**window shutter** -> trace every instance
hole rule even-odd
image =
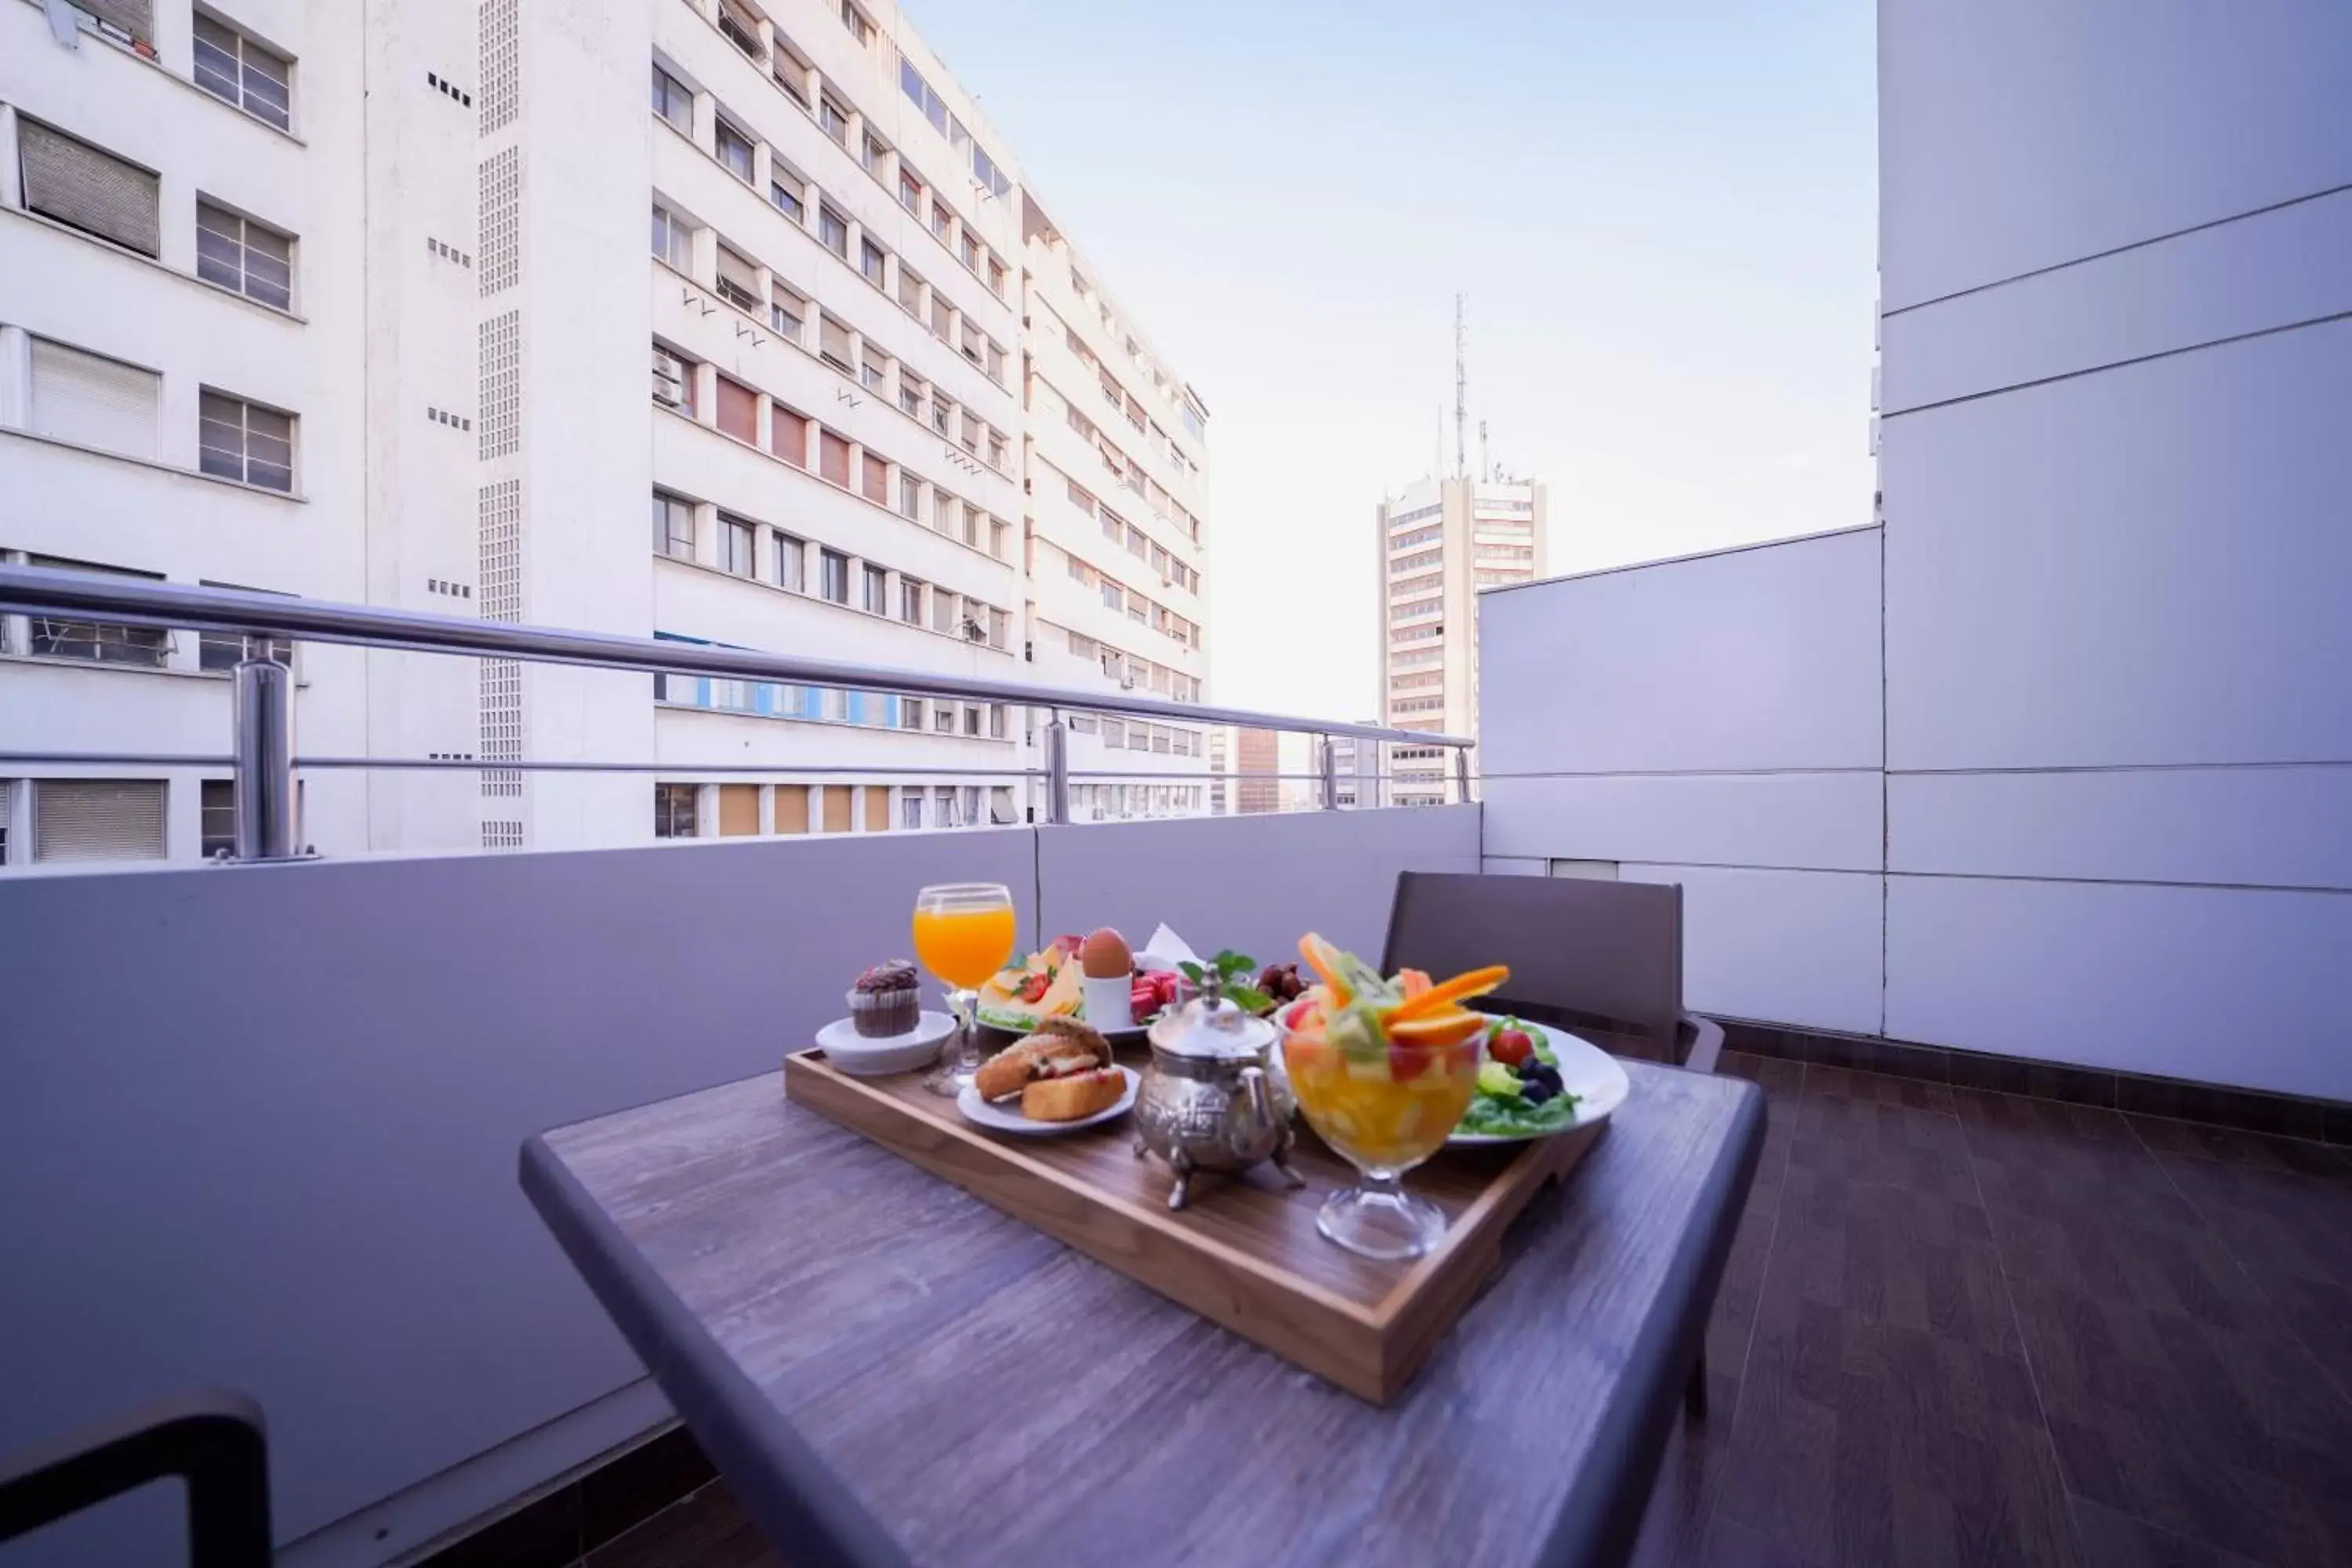
[[[164,782],[160,780],[40,780],[34,783],[33,812],[34,859],[47,861],[76,861],[154,859],[164,858]]]
[[[757,444],[756,395],[750,389],[721,375],[718,380],[717,422],[721,432],[749,443]]]
[[[157,453],[160,377],[152,373],[37,338],[31,342],[31,427],[36,433],[108,451],[152,459]]]
[[[90,146],[31,121],[19,121],[19,142],[26,207],[154,258],[161,255],[158,177]]]
[[[867,500],[881,504],[887,504],[887,468],[884,461],[870,453],[864,457],[863,492]]]
[[[76,4],[104,24],[110,25],[142,41],[152,42],[152,0],[76,0]]]
[[[827,317],[821,321],[820,339],[821,352],[846,364],[850,358],[851,351],[848,332],[841,324]]]
[[[820,431],[820,478],[846,489],[850,483],[849,462],[849,442],[829,431]]]
[[[748,261],[722,246],[718,249],[718,276],[721,281],[733,285],[756,300],[761,292],[755,270]]]
[[[780,405],[772,404],[772,448],[776,456],[798,467],[805,468],[807,463],[807,422],[800,416]]]

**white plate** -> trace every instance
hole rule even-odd
[[[1504,1134],[1457,1133],[1448,1138],[1448,1146],[1476,1146],[1523,1142],[1590,1126],[1606,1119],[1630,1094],[1630,1079],[1615,1058],[1583,1039],[1558,1027],[1523,1022],[1519,1025],[1554,1054],[1564,1090],[1579,1098],[1573,1121],[1549,1131]]]
[[[906,1035],[880,1037],[859,1037],[853,1021],[845,1018],[833,1022],[819,1031],[815,1040],[832,1064],[849,1076],[877,1077],[913,1071],[932,1064],[954,1027],[953,1018],[943,1012],[921,1011],[916,1028]]]
[[[1105,1123],[1124,1115],[1132,1106],[1139,1093],[1140,1076],[1136,1070],[1122,1066],[1118,1068],[1126,1080],[1124,1092],[1113,1105],[1088,1117],[1065,1121],[1034,1121],[1021,1114],[1016,1097],[1001,1105],[982,1099],[974,1087],[967,1085],[958,1096],[957,1107],[969,1121],[992,1130],[1030,1136],[1056,1136]]]

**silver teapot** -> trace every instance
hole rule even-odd
[[[1201,994],[1151,1026],[1147,1034],[1152,1058],[1143,1074],[1133,1112],[1138,1133],[1135,1153],[1157,1152],[1176,1173],[1167,1204],[1172,1211],[1187,1207],[1192,1176],[1198,1171],[1237,1172],[1269,1160],[1294,1188],[1304,1181],[1287,1163],[1295,1138],[1290,1119],[1295,1101],[1271,1050],[1279,1034],[1273,1023],[1247,1015],[1223,995],[1214,973],[1204,976]]]

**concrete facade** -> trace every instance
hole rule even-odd
[[[1206,679],[1207,411],[1035,204],[1004,143],[891,5],[370,5],[350,26],[295,0],[240,0],[204,18],[162,7],[146,39],[85,29],[68,52],[33,5],[0,11],[0,550],[31,558],[363,603],[1202,700]],[[1044,753],[1031,715],[1006,708],[305,646],[294,650],[301,753],[485,763],[484,770],[306,772],[300,837],[325,853],[622,845],[662,835],[894,830],[1027,820]],[[226,753],[228,653],[185,634],[101,661],[18,616],[0,642],[6,751]],[[155,184],[152,255],[47,215],[20,187],[20,123],[79,140]],[[8,866],[35,858],[37,777],[163,781],[164,858],[189,859],[216,843],[226,768],[0,765]],[[152,433],[103,447],[47,426],[37,384],[55,344],[152,386]],[[198,444],[200,391],[293,416],[290,487],[207,474]],[[222,284],[198,261],[199,202],[290,243],[291,298],[281,306]],[[1082,720],[1073,755],[1082,771],[1204,772],[1197,729]],[[224,35],[288,81],[287,125],[205,88]],[[1202,812],[1206,790],[1181,779],[1084,784],[1088,816]],[[539,773],[488,765],[509,760],[668,763],[659,773]]]

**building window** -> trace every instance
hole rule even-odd
[[[821,552],[821,595],[830,603],[847,605],[849,597],[847,556],[826,548]]]
[[[886,616],[889,612],[887,592],[887,571],[881,567],[867,562],[862,568],[862,608],[868,613]]]
[[[958,250],[960,259],[968,269],[978,270],[981,258],[981,248],[974,237],[968,232],[960,237]]]
[[[698,836],[697,806],[699,786],[689,784],[656,783],[655,801],[655,836],[658,838],[690,838]]]
[[[871,241],[861,239],[859,266],[862,275],[877,287],[885,286],[887,264],[885,252]]]
[[[100,450],[151,458],[157,455],[161,379],[155,373],[36,337],[30,341],[31,403],[27,426],[37,434]]]
[[[162,668],[167,663],[173,646],[173,633],[163,627],[130,626],[34,615],[30,619],[30,652],[35,656]],[[26,563],[38,567],[90,572],[162,581],[161,574],[131,572],[59,558],[32,555]]]
[[[849,329],[831,315],[821,315],[818,349],[820,357],[845,376],[853,374]]]
[[[840,11],[843,23],[861,47],[870,45],[874,36],[874,26],[850,0],[842,0]]]
[[[911,626],[919,626],[922,624],[923,584],[918,580],[902,577],[900,585],[899,619]]]
[[[979,737],[982,731],[982,711],[976,706],[966,706],[963,710],[963,733],[968,737]]]
[[[1121,586],[1113,580],[1103,578],[1100,584],[1100,593],[1103,605],[1115,611],[1124,610],[1125,599]]]
[[[930,422],[935,431],[944,436],[951,432],[953,405],[935,392],[930,404]]]
[[[719,11],[719,26],[723,36],[741,52],[756,61],[765,62],[766,55],[759,41],[757,18],[737,0],[720,0]]]
[[[846,489],[850,484],[850,444],[846,439],[828,430],[821,430],[819,437],[819,478]]]
[[[796,593],[803,591],[804,541],[778,531],[773,536],[772,549],[772,581],[778,586]]]
[[[890,361],[869,347],[862,353],[860,366],[860,384],[870,390],[879,390],[887,384]]]
[[[290,239],[201,199],[197,205],[197,270],[200,278],[280,310],[290,309]]]
[[[990,378],[1000,385],[1005,384],[1006,356],[1004,351],[992,340],[984,343],[985,370]]]
[[[17,140],[25,208],[152,258],[160,257],[160,188],[157,174],[34,121],[19,118]]]
[[[1008,444],[1001,434],[991,428],[987,437],[987,460],[992,468],[1003,472],[1008,455]]]
[[[988,613],[988,643],[992,649],[1004,650],[1009,648],[1011,617],[1009,612],[999,608],[991,608]]]
[[[918,478],[902,470],[900,477],[898,510],[901,515],[911,521],[920,521],[922,482]]]
[[[199,88],[280,130],[290,129],[290,62],[210,17],[199,15],[194,17],[193,78]]]
[[[770,316],[772,329],[780,335],[797,343],[803,330],[807,303],[772,280],[771,290]]]
[[[968,546],[977,549],[982,545],[983,528],[983,516],[977,508],[966,505],[963,510],[963,519],[962,542]]]
[[[920,215],[924,188],[919,179],[902,165],[898,181],[898,197],[903,207],[910,213]]]
[[[1008,710],[1003,704],[992,704],[988,710],[988,732],[991,738],[1001,740],[1008,737]]]
[[[810,108],[809,81],[812,69],[807,61],[778,38],[772,61],[772,78],[804,111]]]
[[[165,782],[161,780],[49,780],[31,781],[33,860],[38,862],[107,861],[163,858],[165,852]]]
[[[292,416],[206,390],[200,395],[200,466],[203,472],[278,491],[291,492],[294,423]]]
[[[869,452],[862,456],[861,492],[865,498],[879,505],[887,505],[888,501],[888,469],[887,462],[877,456]]]
[[[804,417],[779,404],[771,404],[771,448],[777,457],[796,467],[806,468],[808,423]]]
[[[682,560],[692,560],[694,555],[694,509],[691,503],[680,498],[656,490],[652,495],[653,547],[656,552]]]
[[[847,112],[827,94],[821,98],[818,112],[820,126],[830,138],[845,146],[848,123]]]
[[[756,268],[747,259],[722,244],[717,250],[716,291],[723,300],[741,310],[757,312],[760,303],[760,291]]]
[[[689,272],[691,268],[691,226],[657,202],[652,205],[651,250],[653,257],[681,272]]]
[[[883,178],[887,166],[888,150],[877,138],[869,133],[864,137],[860,157],[862,166],[877,179]]]
[[[819,237],[823,244],[835,254],[845,258],[847,254],[847,224],[843,217],[828,206],[821,205],[819,218]]]
[[[956,629],[957,620],[956,608],[957,595],[943,589],[935,587],[931,595],[932,608],[931,627],[936,632],[952,636]]]
[[[200,855],[206,860],[235,855],[235,787],[232,780],[206,780],[200,783]]]
[[[1001,299],[1004,297],[1007,277],[1007,269],[1001,261],[992,256],[987,260],[988,281],[992,291]]]
[[[751,141],[723,120],[719,120],[715,125],[714,143],[717,158],[730,172],[747,184],[753,180],[754,152]]]
[[[953,225],[952,215],[946,206],[935,199],[929,209],[929,226],[933,233],[944,242],[950,238]]]
[[[769,196],[772,205],[799,225],[805,222],[804,184],[795,176],[778,169],[772,160]]]
[[[730,574],[749,578],[755,574],[755,530],[749,521],[722,518],[723,568]]]
[[[716,378],[717,389],[716,425],[721,433],[748,444],[756,445],[758,438],[757,395],[749,387],[720,374]]]
[[[680,83],[656,65],[651,70],[651,106],[654,111],[681,132],[692,135],[692,94]]]
[[[959,504],[951,495],[935,486],[933,489],[933,509],[932,528],[937,532],[952,537],[959,510]]]
[[[909,787],[902,793],[900,803],[900,826],[906,829],[920,829],[924,825],[923,819],[925,796],[919,787]],[[920,700],[908,700],[913,717],[908,727],[920,729]]]

